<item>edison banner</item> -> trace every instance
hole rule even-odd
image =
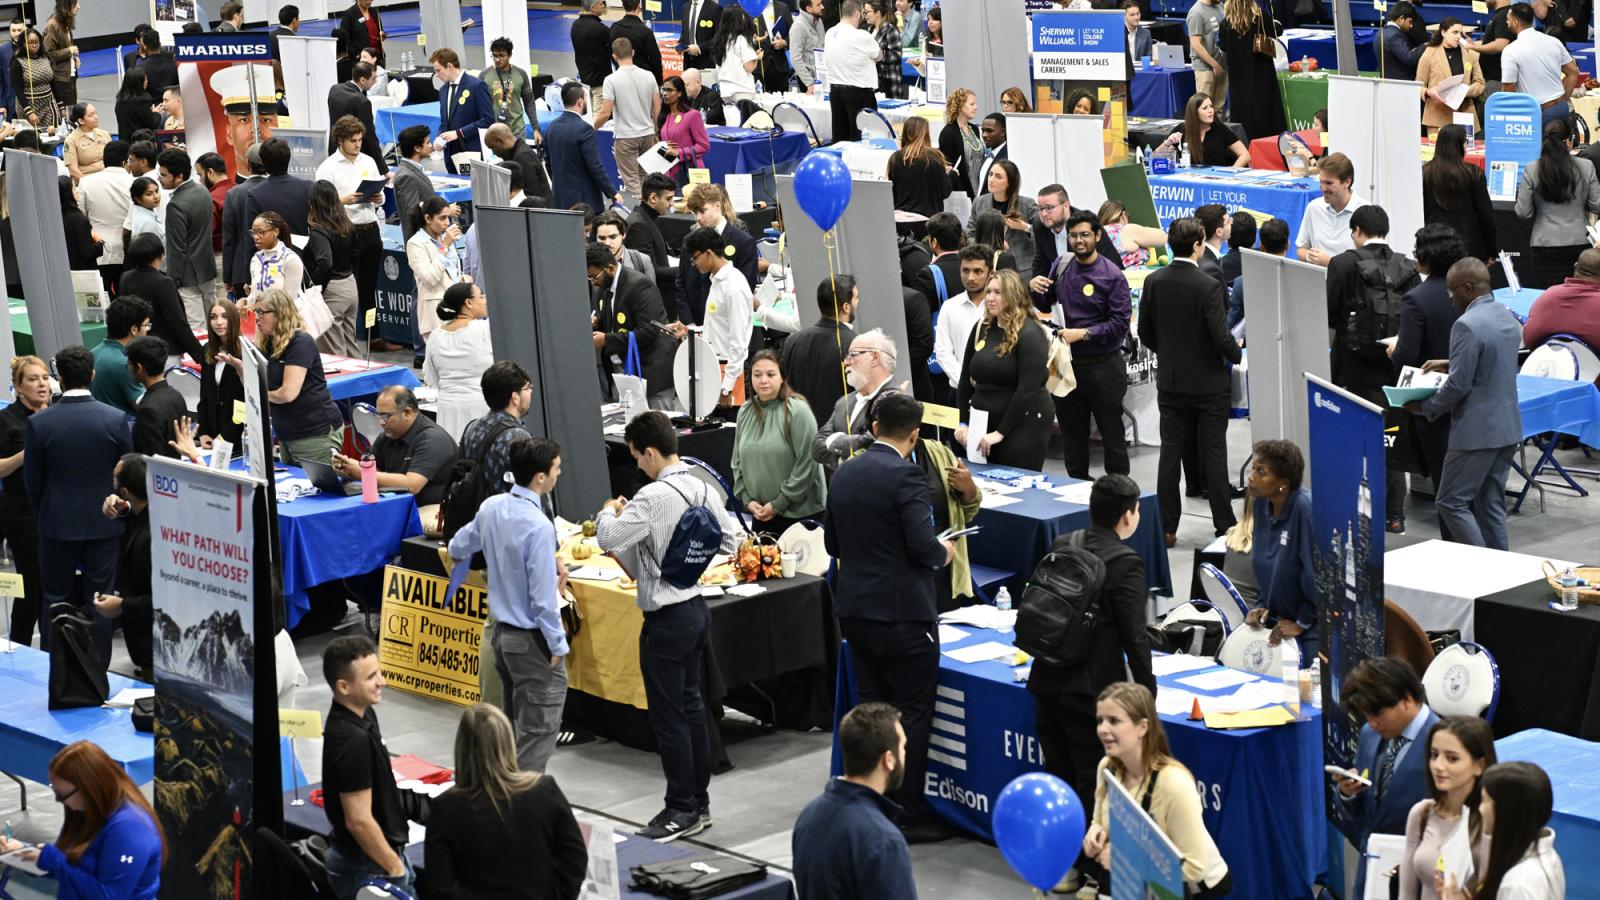
[[[484,621],[488,615],[487,589],[464,582],[451,597],[447,596],[449,579],[395,566],[387,566],[383,577],[382,622],[379,657],[381,669],[388,686],[465,706],[480,702],[480,666],[493,660],[481,658]]]
[[[154,800],[170,854],[162,876],[162,896],[193,898],[234,898],[237,884],[250,885],[250,823],[254,820],[254,679],[258,665],[268,680],[273,676],[271,640],[257,653],[254,588],[256,554],[253,510],[258,483],[243,476],[151,456],[147,462],[156,666],[155,777]]]
[[[1313,511],[1313,553],[1320,614],[1324,739],[1324,752],[1327,763],[1350,767],[1354,761],[1360,722],[1339,703],[1343,681],[1360,661],[1384,655],[1383,560],[1386,456],[1382,409],[1307,373],[1310,461],[1315,480]],[[1334,799],[1332,780],[1324,780],[1325,797],[1330,817],[1348,837],[1352,833],[1343,805]]]

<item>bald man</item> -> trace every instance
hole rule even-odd
[[[1590,347],[1600,348],[1600,249],[1590,248],[1580,255],[1574,273],[1561,284],[1552,286],[1534,301],[1523,329],[1523,343],[1530,348],[1536,347],[1555,334],[1570,334],[1582,340]]]
[[[699,70],[691,68],[685,68],[682,75],[685,87],[685,94],[691,107],[701,112],[704,122],[707,126],[727,124],[720,97],[716,93],[705,88]]]
[[[1433,396],[1406,404],[1406,411],[1436,419],[1448,413],[1451,421],[1450,442],[1437,486],[1436,503],[1442,533],[1455,542],[1507,550],[1505,487],[1514,452],[1523,437],[1516,382],[1522,328],[1508,308],[1493,299],[1487,268],[1481,260],[1466,258],[1451,266],[1446,280],[1452,303],[1459,315],[1451,330],[1449,360],[1429,360],[1423,367],[1430,371],[1448,371],[1448,379]]]
[[[524,192],[530,196],[536,196],[548,202],[551,196],[551,185],[542,162],[531,146],[517,136],[507,124],[496,121],[484,134],[484,142],[500,160],[518,163],[522,169]]]

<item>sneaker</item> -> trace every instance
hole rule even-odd
[[[708,823],[699,812],[688,812],[673,810],[669,808],[664,810],[651,820],[649,824],[635,833],[641,837],[663,843],[669,842],[698,833],[707,827]]]
[[[595,733],[586,729],[574,726],[572,730],[563,730],[558,732],[557,746],[571,746],[589,743],[596,740]]]
[[[702,830],[710,828],[714,823],[711,813],[709,799],[699,805],[697,812],[703,824]]]
[[[1406,533],[1404,517],[1396,517],[1388,520],[1386,524],[1386,531],[1391,534],[1398,534],[1402,535]]]

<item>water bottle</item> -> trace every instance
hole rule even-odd
[[[1191,157],[1190,150],[1186,142],[1180,143],[1180,152],[1178,164],[1180,168],[1188,169],[1191,165]]]
[[[1301,74],[1308,73],[1311,71],[1308,55],[1303,55],[1301,63]]]
[[[359,463],[362,494],[362,502],[369,504],[376,503],[378,499],[375,458],[370,452],[362,456]]]
[[[1007,587],[1002,586],[996,594],[996,609],[1003,612],[1011,610],[1012,607],[1011,596]]]
[[[1320,658],[1314,659],[1310,669],[1311,693],[1311,704],[1313,708],[1320,709],[1322,705],[1321,677],[1322,673],[1322,662]]]
[[[1571,567],[1568,567],[1561,575],[1558,580],[1560,587],[1559,609],[1566,611],[1576,610],[1579,606],[1578,591],[1579,579]]]

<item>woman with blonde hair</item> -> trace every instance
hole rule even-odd
[[[952,191],[946,159],[931,143],[927,119],[913,117],[904,122],[899,149],[889,158],[885,176],[892,185],[894,210],[921,216],[924,221],[912,229],[914,238],[926,233],[925,219],[943,210],[945,200]]]
[[[1223,563],[1221,570],[1248,605],[1254,606],[1259,595],[1259,588],[1253,567],[1252,558],[1255,496],[1247,488],[1237,523],[1225,532],[1225,546]]]
[[[1149,689],[1135,682],[1118,682],[1107,687],[1098,695],[1096,708],[1097,734],[1106,752],[1096,772],[1094,814],[1083,841],[1083,854],[1102,872],[1096,873],[1099,894],[1110,896],[1109,789],[1104,781],[1108,771],[1139,802],[1182,856],[1183,877],[1192,897],[1222,896],[1232,890],[1228,867],[1203,822],[1203,809],[1192,774],[1173,756]]]
[[[1238,100],[1230,108],[1230,113],[1244,128],[1248,139],[1279,135],[1287,129],[1274,60],[1277,49],[1273,22],[1264,17],[1256,0],[1224,0],[1222,20],[1217,35],[1218,46],[1223,52],[1231,96]]]
[[[49,763],[50,787],[64,811],[63,824],[55,842],[33,848],[0,836],[0,854],[21,850],[21,859],[34,862],[59,883],[58,897],[124,897],[133,900],[154,900],[160,887],[160,871],[167,855],[162,827],[148,801],[121,766],[96,744],[78,740],[59,751]]]
[[[39,579],[39,545],[36,515],[27,493],[23,473],[27,424],[33,414],[49,406],[51,395],[50,373],[47,364],[37,356],[25,355],[13,358],[11,366],[15,400],[0,411],[0,519],[14,558],[17,572],[23,580],[23,594],[15,599],[11,617],[9,640],[23,646],[31,646],[34,627],[40,616],[42,592]],[[49,650],[49,625],[40,622],[41,649]]]
[[[1024,92],[1019,87],[1013,86],[1005,89],[1002,93],[1000,99],[1000,111],[1005,114],[1020,113],[1031,113],[1033,110]]]
[[[945,123],[938,140],[938,148],[954,174],[952,188],[973,197],[983,192],[983,186],[976,183],[984,156],[984,147],[977,122],[978,106],[976,94],[968,88],[958,88],[951,92],[946,103]]]
[[[343,444],[344,430],[343,419],[329,392],[319,352],[314,341],[304,329],[293,299],[283,288],[270,288],[257,295],[253,307],[257,315],[256,344],[269,363],[267,373],[272,424],[279,440],[280,454],[287,464],[306,459],[328,464],[334,451]],[[224,355],[224,359],[232,365],[239,365],[236,357]]]
[[[1019,273],[1006,269],[992,275],[986,287],[984,313],[967,340],[957,393],[961,419],[966,421],[972,408],[988,413],[989,431],[980,438],[979,445],[988,462],[1030,470],[1041,470],[1047,448],[1052,407],[1045,386],[1050,342],[1043,329],[1034,324],[1032,299]],[[982,245],[962,250],[963,262],[970,251],[981,252],[987,261],[992,251]],[[956,429],[957,444],[967,444],[967,428],[964,424]]]
[[[459,721],[454,748],[456,785],[432,801],[426,844],[422,895],[433,900],[527,897],[576,900],[587,871],[588,851],[568,801],[551,775],[518,770],[514,736],[509,719],[499,708],[480,703],[466,710]]]

